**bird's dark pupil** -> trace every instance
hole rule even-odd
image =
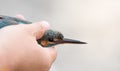
[[[53,38],[51,38],[47,39],[51,42],[53,42]]]

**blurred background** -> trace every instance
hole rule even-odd
[[[120,0],[1,0],[0,3],[0,14],[3,15],[15,16],[17,14],[21,14],[25,16],[28,20],[35,22],[41,21],[45,20],[49,22],[51,26],[51,28],[62,32],[65,36],[66,37],[72,38],[74,39],[78,39],[82,41],[85,41],[89,44],[83,45],[59,45],[57,46],[58,50],[58,56],[50,71],[120,71]]]

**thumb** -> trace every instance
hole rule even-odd
[[[33,32],[34,36],[36,36],[37,39],[41,38],[46,30],[48,30],[50,26],[48,22],[44,21],[40,22],[34,23],[33,24],[29,24],[29,26],[27,26],[29,31],[32,32]],[[17,18],[24,19],[25,20],[24,16],[23,16],[20,14],[16,15]]]
[[[37,39],[41,38],[44,34],[46,30],[48,30],[50,26],[48,22],[44,21],[40,22],[38,22],[30,24],[28,25],[30,26],[27,26],[30,32],[32,32],[32,33],[36,38]]]

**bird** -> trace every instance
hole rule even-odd
[[[41,36],[43,37],[37,40],[38,44],[39,44],[43,47],[50,47],[60,44],[68,44],[66,43],[73,44],[86,44],[88,43],[77,40],[66,38],[65,38],[61,32],[50,29],[46,31],[45,32],[43,36]],[[32,24],[32,22],[18,18],[4,15],[0,15],[0,29],[6,26],[12,25],[25,24]]]

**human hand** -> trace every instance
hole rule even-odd
[[[38,23],[28,24],[24,24],[8,26],[1,29],[0,30],[0,71],[49,71],[50,68],[56,57],[57,53],[56,48],[54,47],[48,48],[44,48],[39,45],[36,40],[41,38],[46,30],[48,29],[49,25],[44,22],[36,22]],[[16,17],[23,19],[24,19],[24,17],[20,15],[19,15]]]

